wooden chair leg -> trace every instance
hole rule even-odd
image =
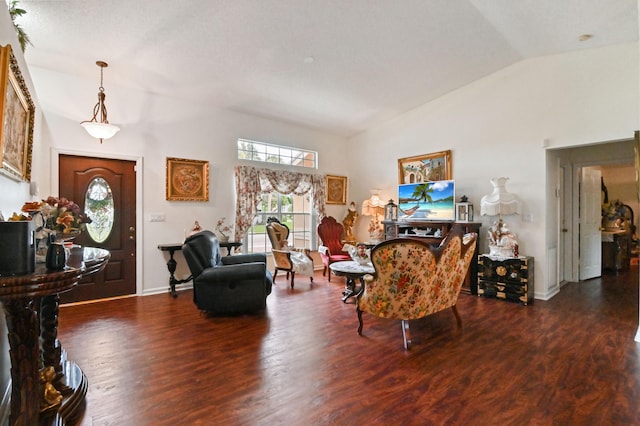
[[[457,306],[455,305],[451,307],[456,318],[458,328],[462,328],[462,324],[461,319],[457,310]]]
[[[292,271],[291,274],[290,286],[293,290],[294,287],[294,284],[295,272]]]
[[[407,320],[403,320],[401,321],[403,336],[404,346],[405,350],[409,350],[410,348],[411,342],[409,326],[409,321]]]
[[[357,308],[357,313],[359,324],[357,331],[359,335],[362,335],[363,322],[362,319],[362,312],[361,310]]]
[[[274,271],[273,277],[273,281],[275,285],[275,283],[276,279],[278,271],[278,270],[277,266]]]

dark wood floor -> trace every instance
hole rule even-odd
[[[409,352],[403,351],[400,322],[364,316],[364,336],[358,336],[354,305],[340,302],[343,278],[332,278],[331,284],[317,273],[312,288],[304,277],[298,277],[295,290],[289,290],[283,275],[268,300],[268,307],[264,315],[214,319],[199,313],[191,301],[191,291],[181,292],[176,300],[167,294],[61,307],[59,337],[69,356],[82,367],[90,382],[82,425],[340,425],[347,424],[464,425],[621,425],[640,424],[640,345],[633,341],[638,324],[638,266],[629,273],[566,285],[557,297],[527,306],[461,294],[458,306],[464,328],[457,329],[454,315],[449,311],[411,323],[413,346]]]

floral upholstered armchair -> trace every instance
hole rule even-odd
[[[385,241],[372,248],[371,259],[376,272],[375,276],[368,275],[364,277],[365,282],[364,290],[357,296],[358,334],[362,334],[363,322],[361,313],[366,312],[381,318],[401,319],[405,350],[410,348],[409,326],[408,321],[421,318],[451,307],[460,328],[461,322],[456,306],[459,294],[475,251],[477,233],[463,234],[461,226],[455,225],[439,247],[416,239],[400,238]]]
[[[267,220],[266,230],[272,245],[272,250],[275,266],[275,271],[273,276],[274,282],[279,270],[286,271],[288,279],[290,277],[290,286],[294,289],[294,280],[296,273],[310,276],[310,283],[313,284],[313,274],[314,268],[313,261],[310,255],[310,250],[292,247],[288,244],[289,228],[274,217],[269,217]]]

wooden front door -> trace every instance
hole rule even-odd
[[[76,202],[82,210],[91,216],[85,205],[89,191],[97,182],[109,192],[113,203],[105,206],[109,213],[100,222],[105,228],[96,241],[89,232],[83,232],[74,242],[83,246],[90,246],[104,248],[110,251],[111,257],[106,267],[102,272],[84,278],[75,289],[60,295],[62,303],[84,301],[132,294],[136,293],[136,192],[135,161],[107,159],[68,155],[59,155],[59,195]]]

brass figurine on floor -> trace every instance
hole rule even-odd
[[[347,214],[343,220],[342,223],[344,227],[344,238],[343,243],[347,244],[351,244],[355,245],[357,241],[352,232],[352,228],[358,215],[355,204],[354,202],[351,202],[348,209]]]
[[[58,406],[62,403],[63,396],[52,384],[56,377],[55,367],[49,366],[40,370],[40,381],[43,386],[43,395],[44,399],[41,404],[41,412],[45,412]]]

